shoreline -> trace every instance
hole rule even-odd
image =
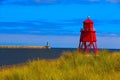
[[[50,49],[50,46],[0,46],[0,48],[14,48],[12,49],[19,48],[24,48],[27,49],[25,48],[36,49]]]

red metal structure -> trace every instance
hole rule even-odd
[[[79,53],[81,51],[89,52],[94,51],[95,54],[97,54],[98,50],[96,40],[97,42],[96,37],[96,32],[93,28],[94,23],[93,23],[92,19],[91,21],[89,16],[88,19],[83,22],[83,24],[84,28],[82,30],[81,28],[81,33],[79,45],[78,49]]]

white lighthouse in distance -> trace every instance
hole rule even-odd
[[[50,49],[51,48],[48,42],[46,42],[46,46],[45,47],[46,49]]]

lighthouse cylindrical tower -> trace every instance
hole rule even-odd
[[[94,24],[92,20],[91,21],[89,16],[88,19],[86,19],[83,23],[83,29],[81,29],[81,33],[80,38],[78,50],[79,52],[84,51],[90,53],[88,52],[94,51],[95,54],[97,54],[98,50],[96,40],[97,42],[96,36],[96,32],[93,27]]]

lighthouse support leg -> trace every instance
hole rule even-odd
[[[99,54],[98,53],[97,43],[95,41],[95,52],[94,50],[95,54]]]
[[[83,44],[84,46],[83,42],[81,42],[79,43],[78,52],[81,52],[83,48]]]

